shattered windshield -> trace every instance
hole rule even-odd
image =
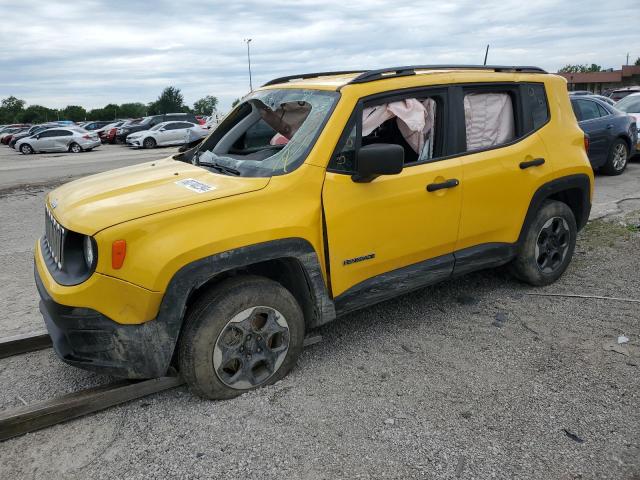
[[[330,114],[339,96],[337,92],[313,90],[283,89],[279,90],[256,91],[249,95],[227,116],[204,142],[190,156],[185,158],[193,163],[228,175],[251,176],[269,176],[285,174],[295,169],[304,161]]]

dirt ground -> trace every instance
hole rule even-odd
[[[306,350],[291,375],[275,385],[223,402],[208,402],[192,396],[184,386],[0,444],[0,478],[94,479],[128,478],[303,478],[399,478],[640,479],[640,303],[543,295],[562,293],[640,299],[640,201],[610,196],[608,216],[591,222],[580,235],[574,259],[565,275],[553,286],[535,289],[512,280],[503,269],[481,272],[427,288],[352,314],[318,330],[324,341]],[[32,277],[32,247],[42,228],[42,198],[47,187],[9,189],[0,193],[0,337],[42,329]],[[13,408],[112,380],[67,366],[48,350],[0,360],[0,410]],[[632,181],[640,180],[640,170],[633,164]],[[628,336],[629,343],[617,344],[618,336]]]

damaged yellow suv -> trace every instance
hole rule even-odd
[[[42,299],[40,307],[58,355],[71,365],[133,379],[161,376],[174,364],[197,395],[217,399],[233,397],[247,390],[276,382],[293,368],[308,331],[349,312],[417,288],[475,270],[508,264],[517,278],[534,285],[547,285],[562,275],[572,257],[577,232],[588,221],[594,177],[585,151],[585,138],[573,114],[564,79],[534,67],[410,66],[370,71],[317,73],[275,79],[245,97],[201,144],[177,156],[76,180],[51,192],[46,198],[45,233],[35,247],[35,278]]]

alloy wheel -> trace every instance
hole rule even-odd
[[[561,217],[552,217],[544,224],[539,233],[536,242],[535,255],[537,266],[543,273],[548,274],[552,273],[561,266],[567,254],[570,244],[570,230],[567,221]]]
[[[229,387],[236,389],[246,389],[256,387],[266,382],[278,369],[285,359],[289,348],[289,327],[286,319],[280,312],[272,308],[263,306],[257,306],[245,310],[239,313],[226,324],[216,341],[213,353],[213,359],[214,369],[220,381]]]
[[[624,169],[626,165],[627,161],[627,149],[625,143],[619,143],[614,147],[613,156],[613,166],[616,171],[620,171]]]

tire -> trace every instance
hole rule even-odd
[[[557,201],[545,201],[528,227],[515,259],[510,265],[510,269],[513,275],[522,281],[535,286],[549,285],[554,282],[564,273],[570,262],[574,251],[577,234],[576,220],[571,209],[564,203]]]
[[[282,378],[294,367],[303,347],[305,328],[302,310],[292,294],[280,284],[262,277],[248,275],[235,277],[224,281],[202,296],[188,311],[179,343],[179,362],[181,374],[194,394],[209,399],[230,399],[250,390],[275,383]]]
[[[155,139],[148,137],[144,139],[142,146],[146,149],[150,149],[155,148],[156,144],[156,143]]]
[[[20,147],[20,152],[25,155],[32,154],[34,153],[33,148],[28,144],[22,144]]]
[[[74,142],[69,145],[68,151],[72,153],[78,153],[82,152],[82,147],[78,144]]]
[[[618,137],[612,144],[606,162],[601,170],[604,174],[612,176],[619,175],[623,173],[627,165],[629,157],[629,149],[626,141]]]

